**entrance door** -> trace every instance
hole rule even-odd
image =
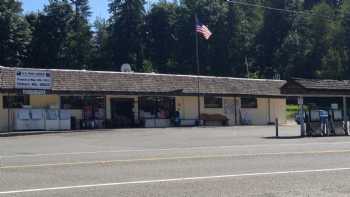
[[[134,126],[135,121],[134,118],[134,114],[133,110],[134,106],[134,99],[130,98],[115,98],[111,99],[111,107],[112,123],[113,127],[120,128],[126,127],[130,127]]]
[[[236,108],[234,99],[229,98],[225,98],[224,101],[224,109],[225,115],[229,120],[229,124],[235,124],[235,112]]]

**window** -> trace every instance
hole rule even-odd
[[[205,108],[222,108],[223,106],[223,102],[222,98],[218,97],[217,97],[207,96],[209,97],[204,97],[204,102]]]
[[[83,100],[81,96],[61,96],[61,109],[82,109],[83,107]]]
[[[21,108],[26,105],[30,105],[29,96],[30,95],[25,95],[21,96],[3,96],[3,108]]]
[[[257,98],[255,97],[242,97],[241,100],[241,108],[256,108],[258,107],[257,102]]]

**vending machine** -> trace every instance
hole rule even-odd
[[[60,130],[71,130],[71,115],[70,111],[66,110],[60,110],[59,117],[60,126]]]
[[[30,130],[45,130],[45,123],[44,114],[44,110],[40,109],[31,109],[30,112],[31,119],[30,124]]]
[[[50,109],[46,110],[46,128],[44,128],[48,131],[56,131],[60,129],[59,120],[59,111],[55,109]]]
[[[21,131],[30,130],[31,124],[30,110],[28,109],[16,109],[14,112],[14,130],[17,131]]]

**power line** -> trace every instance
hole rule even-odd
[[[274,11],[283,12],[291,14],[308,15],[316,16],[325,18],[326,19],[330,20],[334,20],[334,17],[317,14],[314,13],[309,11],[300,11],[288,9],[284,9],[272,7],[262,5],[258,4],[251,3],[238,1],[234,0],[224,0],[227,2],[233,4],[241,5],[245,6],[256,7],[265,9]]]

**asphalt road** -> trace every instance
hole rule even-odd
[[[229,196],[262,196],[266,197],[285,196],[350,196],[350,137],[306,138],[300,138],[292,137],[298,135],[298,128],[291,126],[280,128],[280,132],[284,137],[277,139],[271,138],[274,134],[274,128],[267,126],[256,127],[193,128],[108,130],[73,133],[68,133],[5,137],[0,137],[0,196],[65,196],[90,197],[101,196],[123,196],[127,197],[154,196],[198,197]]]

